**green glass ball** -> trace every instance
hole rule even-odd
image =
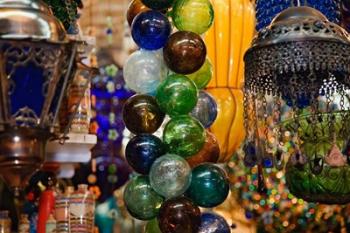
[[[159,86],[156,95],[156,99],[159,105],[161,110],[171,116],[175,116],[187,114],[192,111],[192,109],[196,106],[198,98],[198,91],[196,86],[192,80],[187,77],[183,75],[177,74],[172,74],[167,77]]]
[[[216,165],[208,163],[199,165],[192,170],[192,179],[191,184],[187,192],[188,197],[197,205],[203,207],[207,208],[211,208],[219,205],[225,201],[228,195],[229,191],[229,182],[224,171]]]
[[[168,122],[164,129],[163,134],[163,142],[168,146],[169,153],[173,153],[186,158],[191,156],[195,154],[201,150],[205,143],[206,133],[204,128],[199,121],[192,117],[187,115],[175,117]]]
[[[148,176],[137,176],[132,178],[127,185],[124,192],[124,201],[127,208],[130,214],[135,218],[141,220],[150,220],[156,217],[163,202],[163,197],[156,193],[151,187]]]
[[[182,31],[190,31],[198,34],[202,34],[206,32],[211,26],[213,22],[214,18],[214,12],[213,7],[209,0],[177,0],[173,7],[173,12],[172,17],[174,24],[176,28]]]
[[[213,75],[213,68],[211,63],[208,58],[207,58],[205,62],[201,68],[197,71],[191,74],[187,75],[196,85],[198,89],[202,89],[206,87],[210,81]]]
[[[163,10],[171,7],[174,1],[175,0],[142,0],[142,3],[146,6],[154,10]]]

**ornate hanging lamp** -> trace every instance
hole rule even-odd
[[[46,142],[55,136],[54,128],[58,117],[58,112],[62,98],[65,93],[75,59],[76,45],[68,40],[63,26],[52,14],[48,6],[41,1],[27,0],[0,0],[0,125],[0,174],[9,186],[16,190],[24,185],[33,172],[39,168],[43,162]]]
[[[350,95],[350,46],[349,37],[346,31],[337,25],[328,21],[324,15],[315,9],[307,7],[293,7],[284,11],[276,17],[268,27],[260,31],[245,56],[245,85],[244,89],[245,123],[247,134],[244,148],[246,165],[251,166],[258,164],[266,167],[274,165],[278,168],[283,168],[287,160],[286,178],[289,190],[295,195],[306,200],[327,203],[345,203],[350,201],[350,180],[347,175],[350,170],[349,138],[350,134]]]

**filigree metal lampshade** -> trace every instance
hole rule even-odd
[[[54,136],[54,128],[58,115],[59,106],[66,89],[71,69],[75,60],[75,46],[66,37],[66,33],[63,27],[52,14],[49,8],[42,1],[28,0],[0,0],[0,133],[0,173],[4,179],[12,188],[23,186],[30,175],[41,166],[44,159],[45,143]]]
[[[348,144],[350,133],[350,104],[349,100],[350,82],[350,45],[348,33],[337,25],[328,21],[326,17],[316,10],[308,7],[293,7],[284,11],[275,18],[269,27],[262,30],[255,39],[252,46],[245,55],[246,68],[245,73],[245,125],[247,132],[246,143],[244,149],[246,154],[245,159],[246,165],[251,166],[258,164],[269,166],[274,165],[278,168],[283,168],[284,162],[288,160],[287,167],[287,181],[290,191],[298,197],[311,201],[316,201],[330,203],[344,203],[350,201],[350,178],[346,174],[350,173]]]

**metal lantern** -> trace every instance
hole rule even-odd
[[[0,0],[0,123],[0,174],[9,186],[16,190],[24,185],[33,172],[39,168],[44,160],[46,142],[54,137],[54,128],[58,115],[58,111],[70,77],[70,72],[74,64],[76,46],[67,39],[65,31],[63,27],[52,14],[48,6],[41,1],[29,0]]]
[[[261,167],[270,167],[274,166],[281,169],[286,165],[286,177],[289,190],[295,195],[306,200],[327,203],[345,203],[350,201],[350,146],[349,142],[350,132],[350,43],[348,33],[339,26],[328,21],[324,15],[315,9],[307,7],[294,7],[286,10],[277,16],[267,28],[261,30],[253,42],[252,46],[245,55],[245,84],[244,89],[245,125],[247,133],[244,149],[245,155],[244,161],[247,166],[253,166],[257,164]]]

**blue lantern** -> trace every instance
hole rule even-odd
[[[77,45],[68,39],[64,27],[53,15],[48,6],[41,1],[27,0],[0,0],[0,174],[10,187],[16,190],[24,185],[33,172],[40,168],[44,158],[46,142],[55,137],[55,128],[57,121],[60,104],[66,91],[74,64]]]

